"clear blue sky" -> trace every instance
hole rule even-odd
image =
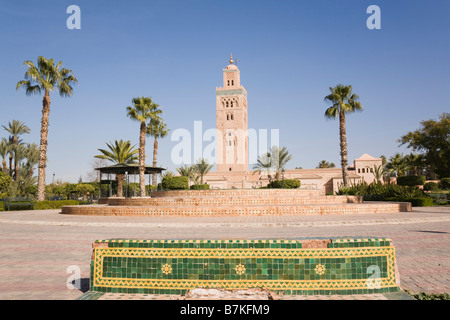
[[[39,143],[42,96],[26,96],[23,90],[16,91],[15,87],[26,71],[24,60],[35,60],[41,55],[63,61],[65,67],[72,69],[79,82],[70,98],[62,98],[53,92],[50,117],[47,182],[51,181],[54,172],[56,179],[74,182],[91,170],[92,157],[111,140],[126,139],[138,144],[139,124],[127,118],[125,109],[135,96],[150,96],[163,108],[165,121],[170,129],[185,128],[193,132],[194,121],[203,121],[203,129],[215,127],[215,88],[222,85],[222,70],[228,63],[229,53],[240,60],[241,82],[248,91],[249,128],[280,129],[280,144],[287,147],[293,158],[288,167],[314,168],[321,159],[340,164],[338,120],[325,120],[324,112],[328,105],[322,100],[336,83],[351,84],[359,97],[365,111],[347,116],[347,136],[350,162],[364,153],[391,156],[397,152],[409,153],[408,149],[398,147],[397,139],[402,135],[419,127],[420,121],[432,118],[449,111],[450,73],[450,42],[449,1],[380,0],[238,1],[189,0],[131,1],[30,1],[11,1],[0,3],[0,126],[14,119],[22,121],[32,129],[31,134],[22,136],[24,141]],[[177,142],[172,142],[170,136],[160,141],[159,164],[174,171],[177,166],[171,162],[170,153]],[[71,3],[81,7],[81,30],[66,29],[67,8]],[[381,30],[368,30],[366,8],[373,3],[381,8]],[[146,151],[150,164],[152,153],[152,142],[148,137]],[[0,130],[0,137],[7,137],[6,131]]]

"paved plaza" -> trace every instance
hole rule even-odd
[[[316,216],[269,216],[189,217],[166,217],[86,216],[62,215],[59,210],[0,212],[0,299],[43,299],[47,300],[66,299],[76,299],[89,289],[90,262],[93,242],[98,239],[125,238],[160,239],[286,239],[324,237],[339,237],[388,238],[392,239],[395,247],[402,289],[415,293],[423,292],[438,293],[450,293],[450,207],[429,207],[425,208],[413,208],[412,212],[384,214],[363,214]],[[70,278],[80,279],[81,289],[69,289],[66,284]]]

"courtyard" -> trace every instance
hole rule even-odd
[[[93,241],[100,239],[125,238],[158,239],[289,239],[327,237],[383,237],[392,239],[395,248],[402,289],[414,293],[441,293],[450,292],[450,255],[447,245],[450,240],[450,207],[414,207],[412,212],[404,212],[385,214],[357,214],[322,216],[284,216],[278,215],[256,216],[190,217],[133,217],[60,215],[60,210],[41,210],[4,212],[0,213],[0,235],[1,239],[0,274],[0,299],[15,300],[75,300],[89,290],[90,263]],[[69,289],[67,283],[74,280],[79,282],[80,288]]]

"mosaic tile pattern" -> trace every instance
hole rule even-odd
[[[396,282],[395,265],[395,250],[389,239],[332,239],[325,248],[302,248],[302,240],[140,240],[114,239],[112,240],[99,240],[94,243],[93,257],[91,264],[91,291],[100,292],[138,294],[183,294],[193,288],[217,288],[232,289],[265,288],[287,295],[332,294],[364,294],[394,292],[399,290]]]

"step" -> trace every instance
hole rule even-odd
[[[247,216],[268,215],[322,215],[345,214],[362,214],[403,212],[412,210],[411,203],[407,202],[401,203],[393,203],[371,202],[373,203],[343,204],[319,204],[297,205],[256,205],[241,207],[243,206],[192,206],[172,207],[126,206],[94,205],[70,206],[63,206],[61,214],[91,215],[153,216],[239,216],[243,215]]]
[[[323,195],[321,190],[313,189],[212,189],[210,190],[182,190],[160,191],[155,191],[151,192],[151,197],[198,197],[213,196],[217,197],[224,196],[268,196],[272,197],[281,196],[316,196]]]
[[[276,197],[239,195],[239,196],[228,196],[207,196],[203,197],[197,196],[145,198],[135,197],[137,198],[122,198],[112,197],[107,199],[104,203],[113,206],[212,206],[227,205],[231,206],[236,205],[240,206],[255,205],[269,205],[300,204],[329,204],[352,203],[362,203],[362,197],[358,196],[282,196]]]

